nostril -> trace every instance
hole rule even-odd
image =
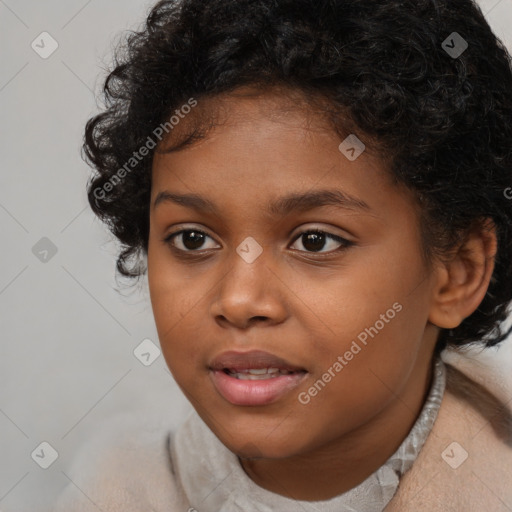
[[[263,316],[255,316],[251,318],[251,321],[260,320],[266,320],[267,317]]]

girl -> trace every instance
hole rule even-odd
[[[494,347],[507,337],[502,327],[512,295],[512,74],[509,55],[491,31],[478,7],[470,0],[414,0],[382,2],[367,0],[176,0],[157,3],[142,30],[129,36],[105,85],[107,108],[86,125],[85,155],[97,172],[87,188],[91,207],[124,245],[116,266],[121,274],[134,278],[147,274],[155,321],[167,366],[195,410],[177,432],[145,439],[143,426],[125,444],[122,424],[112,427],[110,434],[90,444],[71,473],[73,481],[58,503],[57,510],[246,512],[347,511],[512,511],[512,445],[510,409],[489,391],[440,359],[444,348]]]

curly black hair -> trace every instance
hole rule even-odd
[[[491,218],[497,230],[498,246],[495,268],[486,296],[477,310],[456,328],[441,331],[436,349],[474,344],[492,347],[507,337],[503,325],[512,296],[512,60],[502,42],[493,33],[479,7],[471,0],[206,0],[162,0],[152,8],[141,31],[129,31],[117,49],[113,67],[104,84],[105,109],[86,123],[84,157],[97,171],[88,183],[88,199],[93,210],[123,245],[117,261],[117,272],[128,277],[141,277],[148,268],[141,262],[148,246],[152,158],[157,136],[171,128],[169,118],[194,101],[230,92],[246,84],[259,87],[284,86],[300,92],[307,98],[321,98],[331,106],[327,114],[335,127],[350,127],[362,138],[375,141],[380,156],[389,162],[393,178],[413,191],[422,209],[422,232],[426,256],[441,255],[458,244],[476,223]],[[197,126],[177,147],[191,144],[206,134],[206,127]]]

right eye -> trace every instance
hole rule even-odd
[[[206,239],[214,240],[204,232],[196,229],[187,229],[175,232],[168,235],[162,240],[176,250],[184,252],[196,252],[200,249],[205,250],[211,249],[215,247],[203,248],[202,247]]]

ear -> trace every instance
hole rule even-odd
[[[485,219],[479,223],[468,235],[463,243],[458,246],[444,262],[438,262],[437,277],[433,292],[433,299],[429,319],[431,323],[441,328],[448,329],[456,328],[466,318],[476,310],[485,296],[493,273],[497,248],[497,239],[495,226],[491,219]]]

